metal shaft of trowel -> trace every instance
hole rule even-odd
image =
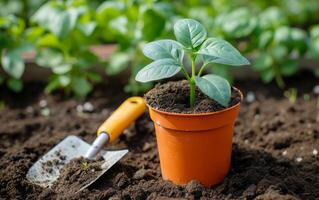
[[[109,140],[109,135],[105,132],[101,132],[103,133],[100,133],[91,146],[88,150],[85,155],[85,158],[92,159],[98,154],[103,147]]]

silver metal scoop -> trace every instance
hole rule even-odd
[[[143,98],[139,97],[131,97],[122,103],[118,109],[100,126],[97,132],[98,136],[91,146],[87,143],[78,137],[72,135],[67,137],[58,144],[36,162],[28,171],[26,177],[29,181],[42,187],[51,188],[53,184],[58,178],[63,167],[73,159],[83,157],[90,159],[94,159],[98,156],[102,156],[105,161],[101,166],[101,171],[98,176],[77,191],[80,191],[86,188],[94,182],[100,177],[127,153],[128,153],[128,150],[105,151],[102,149],[105,144],[114,141],[123,131],[126,128],[140,116],[145,110],[145,104]]]
[[[91,147],[91,145],[85,142],[78,137],[72,135],[67,137],[53,148],[33,165],[29,170],[26,177],[29,181],[42,187],[46,187],[50,188],[54,182],[59,178],[60,172],[66,164],[70,162],[74,158],[84,157],[87,152]],[[81,188],[79,191],[83,190],[97,180],[101,176],[109,169],[126,154],[128,153],[128,150],[106,151],[103,150],[98,153],[104,158],[105,162],[101,166],[101,171],[99,175],[93,180]],[[54,163],[52,166],[47,166],[49,162]]]

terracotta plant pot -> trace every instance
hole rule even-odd
[[[207,187],[214,185],[222,181],[229,171],[231,159],[233,130],[235,121],[237,117],[240,107],[240,102],[229,108],[217,112],[198,114],[182,114],[165,112],[157,110],[149,106],[150,116],[154,123],[160,160],[162,175],[165,180],[169,180],[176,184],[185,184],[192,180],[196,180]],[[240,94],[242,100],[242,93],[238,90]]]

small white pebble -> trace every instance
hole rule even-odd
[[[255,119],[259,119],[260,117],[259,113],[258,115],[257,113],[254,117]]]
[[[302,161],[302,157],[297,157],[296,160],[297,162],[301,162]]]
[[[94,110],[94,106],[89,102],[85,102],[83,105],[83,111],[86,112],[93,112]]]
[[[301,145],[300,150],[304,150],[304,146],[302,146]]]
[[[319,85],[316,85],[313,89],[313,93],[317,95],[319,95]]]
[[[255,101],[255,94],[251,91],[249,91],[246,96],[246,102],[251,103],[251,102]]]
[[[244,140],[244,143],[247,144],[249,143],[249,140],[245,139],[247,140]]]
[[[282,152],[282,155],[285,156],[287,155],[287,151],[286,150]]]
[[[315,148],[312,152],[313,155],[318,155],[318,150],[316,149]]]
[[[76,109],[78,113],[79,111],[79,113],[83,112],[83,106],[81,105],[77,105]]]
[[[47,105],[48,105],[46,100],[41,100],[40,99],[39,104],[41,108],[47,107]]]
[[[33,113],[34,110],[32,106],[28,106],[26,109],[26,112],[31,113]]]
[[[307,128],[311,128],[312,126],[312,124],[311,123],[307,123]]]

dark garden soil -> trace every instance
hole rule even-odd
[[[91,160],[81,157],[79,158],[75,158],[65,165],[61,171],[59,178],[53,183],[52,189],[56,192],[71,196],[79,191],[85,186],[98,177],[101,173],[102,169],[101,167],[104,162],[103,158],[95,160]]]
[[[27,84],[23,94],[15,95],[2,88],[0,90],[0,98],[6,105],[0,112],[0,199],[169,199],[173,198],[184,199],[319,199],[319,110],[316,106],[316,97],[312,90],[319,82],[308,73],[303,74],[288,81],[288,85],[298,88],[298,98],[294,104],[284,97],[282,92],[273,85],[264,86],[258,81],[250,80],[240,81],[234,85],[242,90],[245,96],[239,117],[235,125],[233,153],[231,170],[223,182],[213,188],[205,189],[195,181],[183,186],[177,186],[161,179],[153,126],[147,114],[142,117],[132,126],[114,143],[107,148],[112,149],[119,149],[128,148],[131,152],[115,165],[95,183],[88,188],[76,194],[67,195],[47,189],[43,189],[28,182],[25,177],[28,169],[37,159],[60,141],[67,135],[78,135],[88,142],[93,142],[96,129],[127,96],[120,92],[122,88],[107,83],[103,86],[99,86],[87,100],[91,104],[80,101],[64,98],[60,94],[48,95],[41,93],[43,85],[34,83]]]
[[[146,100],[148,105],[155,109],[167,112],[182,113],[205,113],[223,110],[226,108],[215,101],[211,99],[205,95],[197,88],[195,92],[196,96],[195,106],[191,109],[189,102],[189,86],[188,81],[185,80],[181,81],[173,81],[163,84],[158,84],[144,96]],[[240,93],[236,90],[232,89],[232,95],[228,107],[231,107],[237,104],[241,99]]]

